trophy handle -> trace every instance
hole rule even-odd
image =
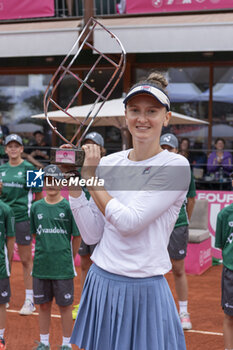
[[[95,19],[91,17],[81,32],[78,38],[71,49],[58,68],[49,83],[44,96],[44,111],[47,122],[53,131],[66,143],[75,148],[79,148],[83,139],[94,121],[99,112],[112,93],[119,82],[124,72],[126,63],[126,54],[123,46],[117,36],[109,30],[102,24]],[[90,42],[94,32],[98,27],[102,28],[114,40],[120,48],[120,53],[118,59],[109,56],[101,52]],[[63,136],[52,123],[47,112],[51,104],[53,106],[58,110],[62,111],[67,116],[72,119],[73,123],[77,124],[78,128],[70,140]],[[81,92],[84,87],[96,95],[96,99],[87,114],[83,122],[79,122],[69,111],[71,105]],[[72,97],[68,104],[64,107],[60,106],[55,100],[54,96],[57,89],[66,75],[72,76],[78,83],[78,89]],[[98,64],[103,61],[104,60],[114,68],[112,75],[102,90],[99,92],[94,89],[89,85],[88,80],[93,72],[97,69]],[[83,80],[75,72],[71,70],[72,66],[76,62],[81,51],[86,48],[92,49],[92,50],[97,53],[96,60]],[[82,133],[84,126],[88,119],[91,119],[84,132]],[[74,141],[80,133],[82,134],[76,143]],[[76,48],[77,50],[76,54],[72,57],[72,54]],[[100,105],[95,110],[96,104],[100,101]]]

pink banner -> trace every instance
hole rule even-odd
[[[173,12],[199,11],[219,9],[233,9],[233,0],[126,0],[126,13],[150,13]]]
[[[209,236],[209,238],[198,244],[194,243],[189,243],[187,249],[187,254],[185,260],[185,269],[186,273],[191,274],[199,275],[206,271],[206,270],[212,266],[212,260],[211,243],[211,239]]]
[[[207,199],[209,203],[208,208],[208,223],[209,231],[211,236],[212,256],[218,259],[222,259],[221,250],[215,248],[215,235],[217,216],[220,211],[221,210],[225,207],[233,203],[233,192],[227,191],[197,191],[197,195],[196,199],[201,199],[199,200]]]
[[[54,16],[54,0],[0,0],[0,20],[9,19],[34,18],[35,17],[49,17]]]

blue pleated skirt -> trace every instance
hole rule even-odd
[[[174,300],[165,277],[161,276],[157,276],[146,278],[131,278],[110,273],[93,264],[88,273],[85,283],[80,303],[78,314],[75,323],[71,339],[71,344],[75,344],[86,350],[185,350],[186,348],[184,335]]]

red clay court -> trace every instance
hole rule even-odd
[[[221,290],[221,274],[222,266],[213,266],[200,276],[194,275],[188,275],[189,293],[189,310],[193,327],[191,331],[185,332],[187,350],[219,350],[224,348],[222,324],[223,320],[223,313],[220,306]],[[7,324],[5,336],[7,344],[7,350],[32,350],[36,345],[35,340],[39,340],[38,313],[36,312],[30,316],[19,316],[18,311],[24,302],[24,294],[22,270],[21,262],[13,262],[11,282],[12,295],[10,305],[7,314]],[[54,303],[52,310],[50,337],[51,350],[58,349],[62,338],[60,320],[58,309]],[[77,271],[78,275],[75,279],[75,305],[80,301],[80,269],[78,266]],[[166,275],[173,293],[174,287],[172,272]],[[72,349],[78,349],[76,346]],[[112,349],[102,349],[106,350]]]

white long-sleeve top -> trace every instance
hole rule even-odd
[[[133,277],[147,277],[166,274],[172,267],[167,249],[170,235],[173,229],[182,204],[186,196],[190,180],[190,170],[189,163],[183,156],[164,151],[149,159],[137,162],[132,161],[128,159],[129,150],[103,157],[97,170],[99,178],[107,179],[105,187],[113,198],[108,203],[105,210],[105,216],[101,213],[93,200],[88,201],[83,193],[79,198],[69,197],[72,212],[85,244],[93,244],[98,243],[91,257],[94,263],[100,267],[112,273]]]

